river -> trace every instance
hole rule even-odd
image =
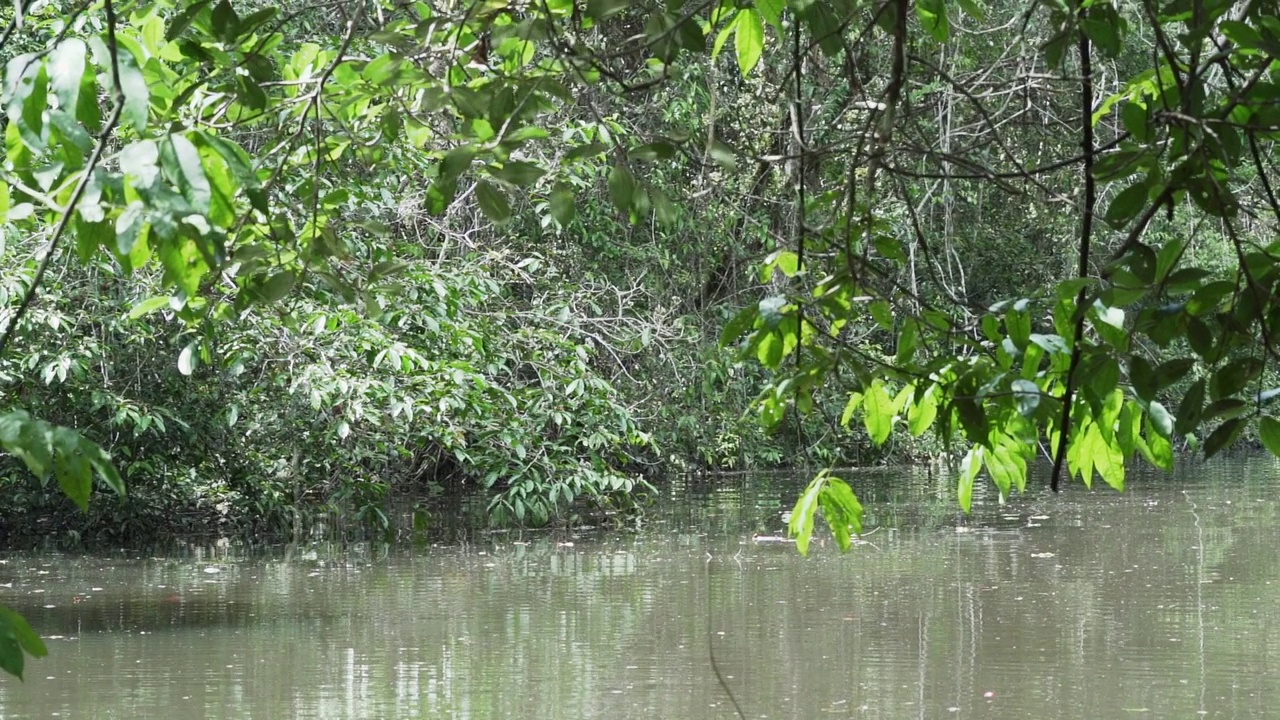
[[[0,680],[0,718],[459,718],[707,720],[745,718],[976,718],[1273,717],[1280,704],[1280,465],[1266,458],[1185,464],[1175,475],[1137,474],[1124,494],[1074,485],[1058,496],[1037,488],[1001,507],[990,493],[979,493],[968,519],[956,510],[950,480],[919,471],[844,474],[868,505],[866,541],[842,557],[827,542],[802,559],[790,545],[753,542],[752,535],[774,534],[805,477],[743,475],[674,483],[639,528],[613,531],[475,533],[468,542],[447,546],[313,545],[262,550],[230,545],[88,555],[10,554],[0,558],[0,601],[21,611],[48,640],[49,657],[28,662],[26,682]]]

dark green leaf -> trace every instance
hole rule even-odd
[[[215,35],[224,42],[231,43],[236,39],[236,32],[239,25],[239,17],[228,0],[220,0],[213,8],[212,17],[212,30]]]
[[[1244,418],[1234,418],[1224,422],[1209,435],[1204,444],[1205,458],[1211,458],[1219,452],[1234,443],[1245,426]]]
[[[4,627],[4,621],[0,619],[0,669],[22,680],[24,671],[25,657],[19,644],[12,631]]]
[[[1239,358],[1228,363],[1222,367],[1213,375],[1209,385],[1210,397],[1216,400],[1239,392],[1258,376],[1262,369],[1262,363],[1254,358]]]
[[[1158,389],[1168,388],[1183,378],[1195,366],[1195,360],[1191,358],[1177,358],[1163,363],[1154,370],[1154,378]]]
[[[476,198],[482,212],[492,221],[499,224],[507,223],[512,217],[512,209],[504,193],[492,183],[486,180],[481,180],[476,187]]]
[[[576,213],[574,197],[571,191],[565,188],[557,188],[549,195],[549,208],[552,216],[561,227],[567,227],[573,220]]]
[[[271,275],[261,286],[258,291],[259,298],[264,302],[273,303],[283,299],[293,287],[297,278],[294,272],[288,270],[284,270]]]
[[[172,42],[183,33],[191,24],[200,11],[209,5],[212,0],[199,0],[189,3],[171,19],[165,33],[165,39]]]
[[[1149,401],[1153,399],[1158,389],[1154,371],[1146,359],[1138,355],[1134,355],[1130,357],[1129,370],[1129,380],[1136,395],[1143,400]]]
[[[1259,437],[1265,448],[1275,456],[1280,457],[1280,422],[1274,418],[1269,416],[1263,416],[1259,422]]]
[[[464,145],[450,150],[443,158],[440,168],[441,177],[457,178],[469,168],[476,155],[475,149]]]
[[[624,212],[630,210],[634,201],[635,189],[635,181],[629,169],[622,163],[617,163],[611,169],[608,179],[608,187],[610,195],[616,207]]]
[[[547,172],[537,165],[528,162],[518,161],[506,162],[501,168],[490,168],[490,174],[499,179],[518,186],[526,186],[531,185]]]
[[[1117,229],[1122,229],[1135,217],[1145,209],[1148,199],[1148,184],[1145,180],[1129,186],[1116,195],[1106,211],[1105,219],[1111,226]]]
[[[1204,409],[1203,420],[1222,420],[1241,416],[1251,411],[1252,406],[1244,400],[1237,398],[1225,398],[1212,403]]]
[[[1179,404],[1177,417],[1174,429],[1177,434],[1184,435],[1191,433],[1200,425],[1203,410],[1205,391],[1205,380],[1201,379],[1193,383]]]

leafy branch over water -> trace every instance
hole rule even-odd
[[[39,480],[5,485],[36,507],[48,477],[83,509],[95,476],[116,493],[109,525],[129,534],[142,496],[161,519],[195,507],[202,519],[304,535],[310,509],[390,532],[390,497],[463,488],[482,494],[494,521],[538,525],[587,513],[610,518],[636,509],[646,466],[880,459],[944,451],[961,457],[956,495],[966,511],[984,470],[1004,497],[1025,487],[1028,466],[1043,452],[1061,475],[1123,489],[1129,460],[1171,467],[1175,443],[1197,442],[1212,456],[1251,432],[1280,455],[1280,422],[1274,416],[1280,209],[1274,190],[1280,18],[1268,2],[1044,2],[1025,9],[968,0],[656,3],[639,0],[453,3],[344,2],[273,5],[206,0],[76,6],[19,2],[3,12],[5,159],[0,175],[0,214],[13,270],[2,276],[5,403],[0,444]],[[861,508],[849,484],[822,472],[802,495],[789,523],[803,553],[820,510],[845,550],[860,530]],[[42,651],[16,619],[0,630],[0,666],[20,674],[22,651]],[[749,395],[764,433],[736,421]]]

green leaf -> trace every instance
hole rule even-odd
[[[946,43],[949,37],[949,24],[946,12],[945,0],[916,0],[915,7],[917,16],[925,29],[937,42]]]
[[[211,18],[212,30],[215,35],[224,42],[230,43],[236,39],[236,30],[239,24],[239,19],[229,0],[220,0],[213,9]]]
[[[625,212],[629,212],[632,207],[635,191],[635,180],[630,171],[625,164],[619,162],[612,167],[608,177],[608,187],[610,195],[616,207]]]
[[[1238,393],[1257,377],[1263,367],[1262,362],[1255,358],[1246,357],[1234,360],[1221,367],[1212,377],[1209,384],[1210,397],[1215,400]]]
[[[867,391],[863,402],[864,422],[867,431],[873,443],[878,446],[884,443],[888,438],[892,429],[893,413],[892,401],[882,381],[877,378]]]
[[[1129,380],[1137,397],[1147,401],[1154,399],[1157,387],[1154,371],[1147,360],[1139,355],[1132,355],[1129,361]]]
[[[1203,378],[1193,383],[1178,405],[1178,412],[1174,426],[1174,432],[1180,435],[1184,435],[1193,432],[1200,424],[1204,405],[1205,389],[1206,382]]]
[[[900,364],[907,364],[912,358],[917,348],[919,340],[919,329],[917,321],[913,318],[906,318],[903,322],[901,331],[898,333],[895,361]]]
[[[1244,418],[1234,418],[1224,422],[1209,435],[1204,444],[1204,451],[1206,459],[1212,457],[1222,450],[1234,443],[1246,425]]]
[[[8,624],[0,620],[0,669],[16,677],[20,680],[24,679],[24,674],[25,657],[20,645],[11,630],[4,625]]]
[[[476,155],[475,149],[468,145],[452,148],[447,152],[441,162],[440,173],[441,177],[457,178],[470,167]]]
[[[527,186],[531,185],[544,175],[546,171],[537,165],[532,163],[520,161],[512,161],[503,164],[500,168],[489,167],[490,174],[499,179],[517,186]]]
[[[1148,416],[1155,431],[1165,438],[1170,438],[1175,428],[1174,418],[1160,402],[1153,401],[1148,404],[1147,409]]]
[[[551,215],[561,227],[567,227],[573,220],[576,214],[574,196],[570,190],[562,188],[557,188],[549,195],[549,207]]]
[[[1163,363],[1155,369],[1154,374],[1155,383],[1158,389],[1165,389],[1180,381],[1195,365],[1195,360],[1191,358],[1176,358]]]
[[[1018,410],[1022,416],[1029,417],[1034,414],[1040,402],[1040,389],[1035,383],[1024,379],[1016,379],[1011,384]]]
[[[494,223],[503,224],[509,221],[512,216],[512,209],[504,193],[492,183],[486,180],[480,180],[476,186],[476,198],[482,212]]]
[[[48,652],[45,645],[40,638],[21,615],[5,607],[0,607],[0,624],[3,624],[3,634],[13,636],[20,647],[33,657],[40,658],[47,656]]]
[[[668,142],[662,141],[657,141],[629,149],[628,154],[629,158],[640,161],[649,162],[660,160],[666,160],[674,157],[676,151],[675,146]]]
[[[1019,350],[1025,350],[1029,344],[1032,326],[1030,314],[1024,310],[1011,310],[1005,315],[1005,324],[1009,338]]]
[[[1096,45],[1109,57],[1114,57],[1119,53],[1121,46],[1121,39],[1119,33],[1119,29],[1116,24],[1105,19],[1086,18],[1080,21],[1081,27],[1092,42]]]
[[[197,364],[196,351],[196,342],[193,341],[185,346],[180,353],[178,360],[178,369],[181,374],[185,376],[192,375]]]
[[[852,542],[852,534],[861,534],[863,509],[850,487],[843,481],[832,476],[824,469],[807,487],[796,502],[788,522],[788,535],[796,540],[797,550],[803,555],[807,555],[814,527],[816,513],[820,509],[842,552],[848,550]]]
[[[1147,108],[1130,99],[1124,105],[1121,112],[1122,121],[1126,130],[1140,142],[1148,142],[1151,138],[1151,133]]]
[[[1123,190],[1113,199],[1106,212],[1105,217],[1106,222],[1116,229],[1122,229],[1134,218],[1145,209],[1148,199],[1148,183],[1144,180],[1129,186]]]
[[[998,444],[993,451],[985,454],[985,464],[1000,493],[1001,498],[1008,498],[1013,487],[1020,487],[1025,485],[1026,466],[1024,459],[1014,454],[1005,444]]]
[[[212,0],[199,0],[192,2],[171,18],[165,33],[165,40],[172,41],[181,35],[191,24],[200,11],[209,5]]]
[[[279,301],[289,293],[295,284],[297,277],[293,271],[285,270],[271,275],[257,290],[257,296],[262,302],[273,303]]]
[[[1162,470],[1174,470],[1174,448],[1167,439],[1153,433],[1141,447],[1146,447],[1147,460]]]
[[[908,430],[913,437],[920,437],[934,422],[937,415],[938,395],[936,386],[931,386],[910,409],[908,419]]]
[[[1092,452],[1093,466],[1102,478],[1109,486],[1118,491],[1123,491],[1125,484],[1125,467],[1123,453],[1117,442],[1107,440],[1100,430],[1098,424],[1094,423],[1089,426],[1088,434],[1089,438],[1084,452]]]
[[[86,67],[87,47],[83,41],[77,38],[70,38],[59,43],[49,55],[48,68],[50,87],[58,101],[60,110],[70,116],[76,116],[79,96]]]
[[[136,319],[161,308],[169,306],[170,302],[170,298],[166,296],[159,296],[149,298],[135,305],[126,316],[130,319]]]
[[[795,539],[797,549],[802,556],[807,554],[814,526],[814,517],[819,507],[819,497],[825,484],[825,475],[819,474],[807,487],[797,500],[788,522],[788,535]]]
[[[241,39],[277,16],[280,10],[276,7],[267,7],[256,11],[241,19],[237,25],[237,40]]]
[[[166,148],[170,153],[161,152],[162,162],[169,166],[170,172],[176,176],[179,189],[194,208],[203,213],[209,212],[212,191],[209,181],[205,174],[198,151],[189,139],[182,135],[170,135]]]
[[[975,479],[983,463],[984,448],[980,445],[974,445],[970,449],[961,463],[957,491],[959,504],[965,513],[971,512],[972,495]]]
[[[1269,416],[1263,416],[1259,422],[1259,433],[1260,439],[1265,448],[1274,455],[1280,458],[1280,422],[1274,418]]]
[[[47,105],[48,78],[44,64],[38,55],[29,53],[15,57],[8,62],[4,74],[3,95],[6,99],[5,112],[14,123],[24,144],[33,151],[43,151],[45,143],[43,137],[43,118]]]
[[[735,342],[754,325],[759,313],[759,305],[749,305],[737,313],[725,326],[720,337],[720,347],[727,347]]]
[[[146,129],[150,96],[147,82],[132,52],[123,47],[117,47],[117,52],[120,81],[120,87],[124,100],[122,117],[137,133]],[[105,68],[109,75],[112,67],[108,64]]]
[[[1088,364],[1087,387],[1093,390],[1098,397],[1107,397],[1117,387],[1120,376],[1120,370],[1118,362],[1108,354],[1103,356],[1095,356]]]
[[[979,0],[959,0],[959,3],[964,11],[972,18],[980,21],[986,19],[985,10],[979,2]]]
[[[840,424],[843,428],[848,426],[854,414],[861,405],[864,399],[863,393],[857,392],[851,393],[848,401],[842,413],[840,420]]]
[[[616,14],[624,11],[632,5],[632,0],[588,0],[586,4],[586,15],[597,20],[604,20]]]
[[[785,4],[783,0],[755,0],[755,6],[765,21],[774,28],[780,37],[784,34],[784,29],[782,23],[782,12]]]
[[[718,139],[712,139],[707,146],[707,153],[715,163],[731,173],[736,171],[737,165],[737,153],[731,146]]]
[[[735,21],[735,28],[734,40],[737,59],[740,70],[744,77],[750,73],[758,63],[761,57],[763,49],[763,25],[760,13],[750,8],[744,8],[739,11]]]
[[[825,483],[818,497],[818,502],[826,522],[842,552],[847,552],[852,544],[852,536],[862,532],[862,524],[863,508],[848,484],[838,478],[828,475],[824,472],[820,477],[825,477]]]

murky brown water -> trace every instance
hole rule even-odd
[[[945,483],[918,476],[849,476],[871,503],[869,521],[882,527],[846,557],[822,547],[803,560],[789,547],[752,544],[752,532],[779,530],[778,511],[805,479],[742,477],[671,490],[667,512],[639,532],[597,536],[495,534],[460,548],[311,547],[261,556],[237,551],[192,551],[170,558],[11,556],[0,567],[0,601],[20,609],[49,640],[50,657],[28,664],[28,682],[0,681],[2,718],[581,718],[691,720],[738,717],[716,678],[708,648],[747,718],[970,718],[1277,717],[1280,700],[1280,535],[1276,500],[1280,465],[1263,459],[1188,466],[1177,476],[1136,478],[1126,495],[1073,488],[1057,498],[1039,492],[1001,509],[988,500],[968,522],[958,518]]]

